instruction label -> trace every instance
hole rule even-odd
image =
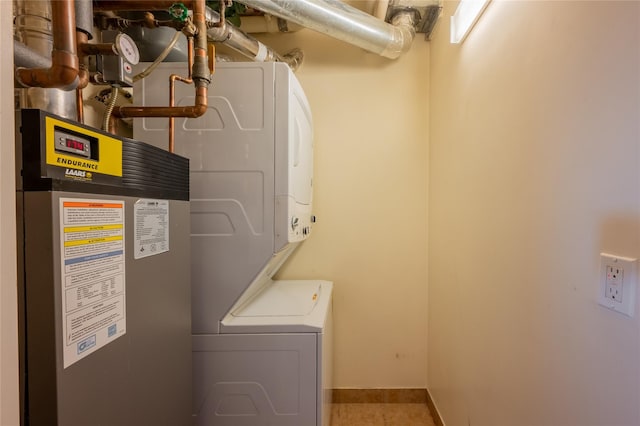
[[[125,224],[124,201],[64,198],[60,198],[60,207],[62,298],[63,363],[66,368],[126,333],[125,241]]]
[[[134,258],[139,259],[169,251],[169,204],[168,200],[149,199],[139,199],[134,206],[134,224],[135,228],[134,253]]]

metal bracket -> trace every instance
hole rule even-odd
[[[428,40],[442,11],[442,0],[390,0],[385,19],[386,22],[391,22],[394,16],[401,12],[415,12],[417,17],[415,27],[417,33],[424,33]]]

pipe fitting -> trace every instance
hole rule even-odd
[[[91,55],[106,55],[111,56],[118,55],[114,43],[83,43],[79,45],[79,51],[81,54],[86,56]]]
[[[52,2],[53,46],[51,61],[52,65],[49,69],[41,68],[32,69],[20,68],[16,69],[16,78],[19,84],[29,87],[56,88],[67,87],[76,81],[79,70],[79,60],[76,54],[75,9],[73,0],[60,0]]]
[[[192,69],[192,77],[194,81],[197,85],[200,82],[208,86],[211,80],[209,71],[209,67],[206,58],[201,56],[200,57],[196,56],[194,59],[194,63]]]
[[[193,22],[197,29],[197,32],[194,39],[194,55],[195,53],[194,63],[192,69],[192,77],[195,81],[202,80],[208,86],[211,80],[207,58],[207,37],[206,14],[206,6],[204,0],[199,0],[194,2],[193,15]]]
[[[304,59],[304,52],[300,49],[296,48],[289,52],[290,53],[285,54],[282,60],[289,65],[293,72],[296,72],[301,65]]]
[[[207,98],[208,88],[211,78],[209,71],[207,60],[207,46],[205,12],[205,0],[195,0],[193,3],[194,8],[193,13],[193,19],[194,23],[197,28],[197,33],[194,39],[194,51],[195,57],[191,68],[192,72],[191,78],[193,79],[195,88],[195,104],[191,106],[121,106],[114,109],[113,113],[117,116],[122,118],[149,117],[161,117],[172,118],[176,117],[195,118],[202,116],[207,110]]]
[[[404,11],[396,13],[391,19],[390,23],[398,30],[397,37],[384,52],[398,52],[398,56],[403,53],[407,52],[410,48],[416,33],[415,25],[419,20],[419,12],[409,9]]]
[[[51,60],[52,66],[47,69],[38,69],[16,68],[16,78],[19,84],[25,87],[58,88],[68,88],[69,91],[75,88],[71,86],[78,76],[79,68],[79,64],[77,56],[68,52],[57,51],[53,51]]]

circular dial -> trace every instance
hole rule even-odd
[[[131,37],[123,33],[121,33],[116,36],[115,42],[115,46],[118,54],[123,57],[126,61],[132,65],[136,65],[140,59],[140,54],[136,44]]]

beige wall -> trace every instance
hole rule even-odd
[[[334,388],[426,387],[427,271],[426,267],[427,223],[427,202],[428,62],[429,44],[419,35],[408,54],[393,62],[307,30],[292,35],[268,37],[264,40],[283,53],[294,47],[303,47],[306,55],[304,64],[297,74],[312,107],[315,130],[314,210],[318,220],[311,238],[302,245],[280,273],[278,278],[320,278],[334,281]]]
[[[429,279],[429,387],[448,426],[640,425],[640,314],[631,320],[596,304],[600,251],[640,258],[640,2],[493,1],[463,46],[448,44],[448,18],[456,5],[449,2],[431,48]]]
[[[5,65],[0,68],[0,124],[3,136],[0,141],[0,319],[0,426],[19,425],[18,388],[17,338],[16,267],[15,206],[14,145],[12,136],[14,132],[13,93],[13,68],[5,64],[12,64],[12,2],[0,2],[0,44],[2,48],[2,61]]]

